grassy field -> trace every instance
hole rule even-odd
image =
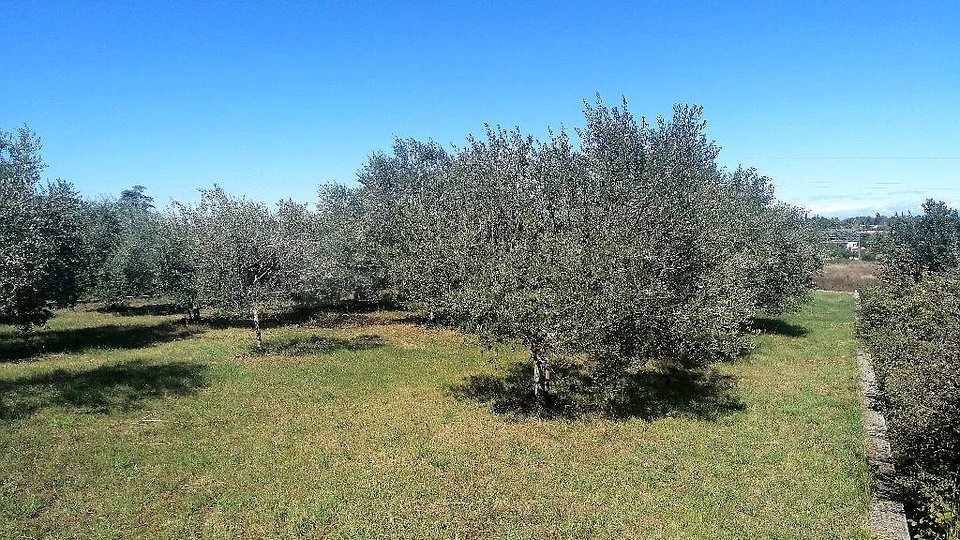
[[[494,413],[499,377],[524,357],[517,350],[484,351],[470,339],[449,331],[416,326],[391,313],[323,317],[309,326],[271,328],[266,333],[270,355],[249,355],[249,330],[177,325],[171,316],[64,311],[25,346],[11,329],[0,329],[0,452],[0,537],[25,538],[756,538],[868,538],[865,523],[868,501],[852,331],[853,304],[850,295],[820,293],[800,314],[761,322],[764,331],[753,354],[702,374],[688,374],[679,387],[664,387],[662,377],[647,374],[632,410],[618,417],[544,420]]]

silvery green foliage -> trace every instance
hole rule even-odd
[[[313,260],[311,248],[315,243],[318,228],[316,214],[309,211],[307,204],[288,199],[278,202],[273,213],[276,224],[272,232],[273,255],[278,261],[276,269],[272,271],[273,295],[280,300],[286,301],[301,293],[310,289],[309,274],[308,270]]]
[[[323,303],[334,304],[347,300],[358,302],[378,301],[385,286],[385,272],[374,239],[369,238],[364,223],[364,211],[360,188],[350,188],[336,184],[324,184],[319,187],[317,210],[312,216],[310,231],[308,275],[304,293]]]
[[[116,202],[108,198],[101,198],[97,200],[86,200],[81,203],[82,208],[81,219],[85,250],[83,264],[80,274],[81,288],[85,296],[97,296],[101,281],[101,272],[110,257],[116,250],[120,236],[120,220],[116,208]]]
[[[442,242],[447,238],[437,227],[443,225],[439,219],[449,211],[456,210],[445,197],[439,197],[451,164],[449,155],[436,143],[407,140],[396,140],[392,155],[374,154],[360,174],[361,189],[357,196],[361,209],[361,232],[372,268],[384,267],[383,277],[379,281],[405,296],[407,300],[425,307],[432,313],[439,311],[445,289],[456,286],[454,277],[447,272],[448,260],[453,256]]]
[[[883,266],[881,285],[863,288],[857,323],[858,332],[870,351],[884,398],[883,404],[902,493],[911,518],[915,520],[912,530],[917,538],[955,538],[960,526],[960,406],[960,270],[953,255],[960,226],[957,213],[942,203],[927,203],[924,216],[911,217],[897,223]]]
[[[678,106],[671,121],[660,119],[652,126],[633,117],[625,108],[609,108],[600,103],[585,108],[586,126],[579,134],[582,144],[576,150],[563,132],[541,143],[516,131],[488,129],[484,140],[470,138],[467,147],[450,156],[431,143],[398,140],[392,156],[374,155],[362,176],[372,227],[383,239],[384,258],[401,295],[466,326],[490,341],[522,341],[530,350],[534,376],[533,393],[543,399],[553,363],[585,356],[598,386],[615,385],[626,369],[652,362],[694,366],[735,355],[750,346],[745,332],[758,309],[782,307],[811,287],[811,271],[817,264],[798,224],[799,212],[774,202],[767,183],[747,170],[728,175],[716,167],[717,148],[704,137],[700,108]],[[776,232],[759,234],[757,228],[773,226]]]
[[[878,247],[883,281],[892,286],[902,285],[906,287],[922,280],[925,274],[934,273],[941,273],[960,266],[960,213],[955,209],[949,207],[942,201],[928,199],[923,205],[923,214],[916,215],[897,216],[891,220],[890,234],[883,237]]]
[[[802,209],[776,200],[771,178],[759,175],[754,168],[745,169],[741,167],[725,178],[733,190],[735,198],[734,204],[740,217],[735,224],[741,227],[742,249],[750,254],[753,264],[748,274],[752,282],[751,288],[756,294],[756,308],[771,313],[777,313],[794,308],[807,297],[808,292],[814,287],[813,276],[822,268],[824,256],[821,239],[812,224],[808,222]]]
[[[79,288],[77,271],[82,259],[82,239],[80,231],[80,205],[77,195],[69,184],[59,181],[40,186],[40,174],[44,166],[39,154],[40,142],[33,133],[23,126],[16,135],[0,131],[0,323],[16,325],[27,331],[33,325],[43,325],[53,314],[50,307],[73,304],[77,299]]]
[[[198,228],[202,224],[191,221],[195,216],[191,208],[176,202],[158,217],[157,254],[158,289],[165,295],[170,297],[186,314],[189,320],[200,320],[201,292],[199,269],[201,256]]]
[[[184,249],[195,250],[195,254],[185,253],[181,259],[194,266],[184,272],[193,273],[192,282],[202,303],[237,317],[252,315],[258,345],[262,345],[260,334],[260,317],[264,310],[281,304],[290,299],[294,291],[302,290],[302,278],[308,259],[304,245],[309,239],[309,217],[305,205],[283,200],[274,211],[262,203],[229,196],[219,187],[201,191],[201,200],[195,206],[179,205],[180,214],[194,236]]]

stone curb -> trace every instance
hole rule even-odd
[[[857,356],[860,372],[859,379],[864,409],[864,420],[866,431],[866,451],[871,481],[871,506],[869,518],[870,528],[876,537],[885,540],[911,540],[903,504],[893,500],[895,471],[891,447],[887,435],[887,425],[881,409],[880,394],[876,381],[876,376],[870,355],[862,350]],[[860,299],[859,293],[853,293],[858,307]]]

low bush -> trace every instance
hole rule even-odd
[[[950,242],[918,241],[916,231],[953,229],[948,218],[958,220],[955,212],[945,212],[942,206],[928,203],[926,215],[904,223],[901,230],[911,234],[894,234],[883,269],[881,285],[863,289],[858,331],[872,354],[880,386],[884,394],[885,413],[901,485],[917,538],[932,539],[960,539],[960,400],[960,270],[954,265],[942,265],[941,261],[954,260]]]

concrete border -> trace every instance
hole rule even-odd
[[[887,435],[887,425],[881,409],[880,396],[872,360],[868,352],[860,351],[857,356],[860,374],[859,379],[864,409],[864,420],[866,432],[866,454],[871,480],[871,506],[869,518],[870,528],[878,538],[886,540],[911,540],[903,504],[893,500],[895,471],[891,447]],[[860,297],[858,292],[853,295],[859,309]]]

